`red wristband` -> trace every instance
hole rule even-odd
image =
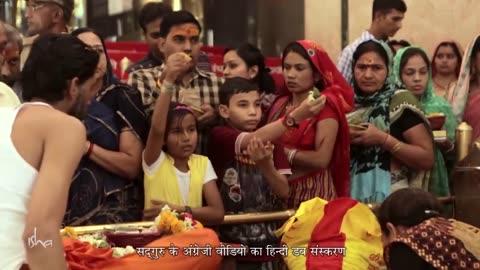
[[[95,144],[90,142],[89,147],[87,151],[86,155],[88,158],[91,154],[93,150],[94,145]]]

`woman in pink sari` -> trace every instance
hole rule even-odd
[[[453,113],[458,119],[466,122],[473,128],[472,139],[475,140],[480,137],[480,60],[480,36],[478,36],[469,46],[466,51],[463,60],[459,78],[455,89],[453,93],[452,101]]]

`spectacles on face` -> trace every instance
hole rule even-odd
[[[48,5],[47,4],[50,2],[36,1],[34,2],[28,2],[26,6],[26,9],[31,10],[29,11],[35,12],[44,7]]]

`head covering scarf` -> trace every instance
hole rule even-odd
[[[436,96],[433,89],[433,85],[432,72],[429,63],[427,63],[429,68],[427,88],[425,90],[424,94],[421,98],[421,102],[424,108],[425,114],[442,113],[446,116],[445,127],[447,134],[448,139],[452,141],[454,140],[457,123],[452,111],[452,106],[443,98]],[[420,50],[425,53],[425,51],[420,47],[410,46],[402,49],[398,51],[394,59],[394,65],[393,69],[395,78],[395,82],[397,86],[403,88],[404,84],[401,79],[401,75],[400,64],[404,54],[411,48],[416,48]]]
[[[385,50],[388,56],[387,63],[388,73],[382,90],[370,95],[364,95],[362,91],[357,85],[354,78],[355,102],[356,109],[347,116],[349,123],[357,124],[363,122],[367,122],[372,124],[382,131],[389,133],[391,125],[402,116],[407,109],[423,117],[423,114],[420,102],[408,91],[404,90],[397,90],[393,74],[392,65],[392,53],[390,48],[385,44],[374,40],[370,40],[360,44],[359,48],[365,43],[371,43],[375,44],[377,52],[382,56],[381,50]],[[367,203],[378,202],[382,202],[391,192],[391,155],[380,146],[373,146],[353,145],[351,149],[350,171],[351,175],[351,196],[359,201]],[[415,174],[412,185],[423,185],[423,177],[419,174]],[[352,62],[352,68],[354,68],[356,62]]]
[[[350,158],[350,140],[348,124],[344,113],[353,110],[354,98],[353,90],[346,80],[345,80],[332,61],[325,50],[317,44],[308,40],[297,41],[307,52],[316,69],[319,73],[325,87],[320,93],[326,97],[326,101],[335,109],[339,123],[337,138],[330,163],[331,172],[338,197],[349,196],[350,184],[350,177],[348,167],[348,161]]]
[[[350,142],[348,126],[344,113],[350,111],[353,107],[354,102],[353,97],[353,90],[338,70],[324,49],[314,42],[306,40],[301,40],[296,42],[301,45],[306,51],[315,68],[319,73],[324,85],[324,89],[320,89],[322,95],[326,96],[326,102],[330,104],[336,111],[339,127],[336,141],[330,165],[332,176],[338,197],[349,196],[350,184],[350,179],[348,167],[348,161],[350,158],[349,146]],[[271,110],[269,122],[274,120],[277,114],[274,111],[282,111],[282,106],[286,106],[288,99],[291,95],[290,91],[285,91],[277,100]],[[284,99],[287,101],[282,103],[280,99]],[[315,129],[315,126],[310,127]]]
[[[390,249],[393,243],[402,243],[406,245],[420,257],[436,269],[480,269],[480,229],[472,226],[452,219],[448,220],[441,218],[432,218],[408,229],[402,234],[397,237],[390,245],[385,248],[384,256],[387,266],[390,267]]]
[[[447,138],[452,142],[454,141],[455,131],[457,124],[457,122],[452,112],[451,106],[445,99],[434,95],[432,74],[430,65],[427,63],[429,67],[427,88],[425,90],[424,94],[420,99],[426,115],[433,113],[443,113],[446,117],[445,126],[447,133]],[[444,158],[442,153],[434,143],[435,149],[435,161],[434,168],[432,171],[432,179],[429,190],[438,196],[445,196],[449,194],[448,172],[447,171]],[[423,49],[419,47],[407,47],[398,51],[394,59],[394,71],[396,83],[398,87],[404,87],[403,81],[402,83],[400,65],[404,55],[409,49],[416,48],[425,53]]]
[[[450,92],[448,98],[452,105],[453,113],[457,120],[457,122],[461,122],[463,119],[464,112],[469,94],[470,90],[470,82],[474,73],[474,69],[472,69],[472,64],[471,57],[472,59],[473,48],[480,38],[478,35],[469,45],[465,52],[461,66],[460,73],[457,83],[453,91]],[[475,72],[480,72],[479,70]]]

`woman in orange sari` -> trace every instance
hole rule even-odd
[[[303,40],[291,43],[284,49],[282,62],[284,78],[288,91],[278,97],[272,106],[268,118],[269,122],[274,121],[282,117],[289,111],[309,97],[309,93],[314,90],[326,97],[325,107],[317,117],[297,123],[297,127],[286,132],[281,138],[281,142],[286,148],[285,152],[292,167],[292,175],[289,180],[290,188],[290,194],[287,207],[296,208],[304,201],[317,197],[327,200],[349,195],[349,143],[349,133],[345,113],[353,108],[353,91],[349,84],[345,81],[328,55],[321,47],[310,41]]]

